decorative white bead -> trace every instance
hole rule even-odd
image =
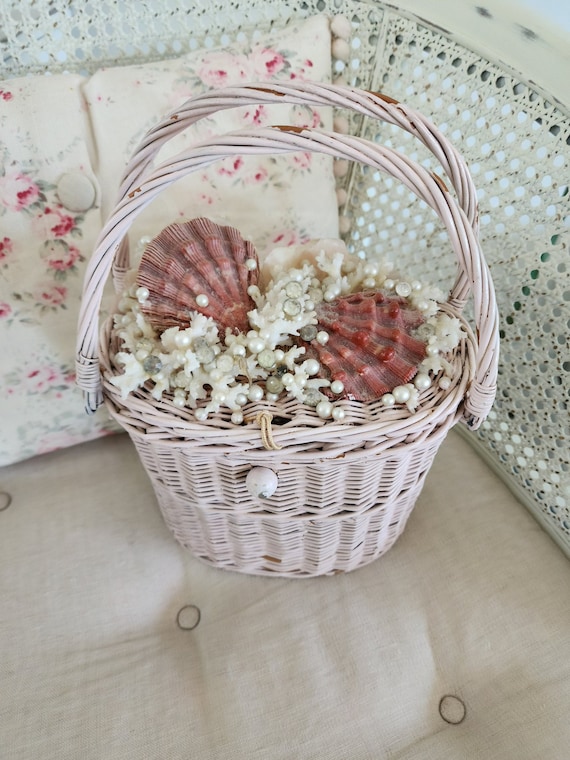
[[[238,393],[235,397],[235,401],[237,405],[243,406],[247,403],[248,399],[246,395],[242,393]]]
[[[269,498],[276,492],[278,485],[278,478],[276,474],[268,468],[262,467],[254,467],[248,473],[245,481],[246,487],[250,494],[256,498],[265,499]]]
[[[275,364],[275,356],[274,352],[266,348],[259,352],[257,359],[260,366],[266,369],[271,369]]]
[[[332,416],[336,421],[340,421],[344,419],[345,417],[345,413],[343,409],[339,407],[334,407],[332,411]]]
[[[148,289],[145,287],[138,287],[135,293],[136,297],[139,302],[139,303],[143,303],[148,299],[150,294]]]
[[[225,403],[227,397],[225,392],[221,391],[215,391],[212,395],[212,400],[217,403],[221,404]]]
[[[179,396],[175,395],[172,401],[173,405],[177,407],[178,408],[183,408],[185,405],[185,399],[183,396]]]
[[[270,402],[275,402],[279,399],[279,394],[275,393],[268,393],[270,392],[266,393],[266,400]]]
[[[321,367],[319,362],[315,359],[309,359],[303,362],[302,369],[310,376],[316,375],[320,371]]]
[[[252,385],[249,390],[248,395],[249,400],[253,402],[259,401],[263,398],[264,392],[263,388],[258,385]]]
[[[250,285],[247,289],[248,296],[249,295],[254,299],[258,298],[260,295],[260,291],[258,286],[254,285]]]
[[[439,354],[439,348],[436,344],[431,344],[426,347],[426,354],[430,356],[435,356]]]
[[[339,115],[334,118],[333,127],[335,131],[341,134],[348,134],[350,128],[348,120],[344,115]]]
[[[404,297],[409,296],[412,291],[411,285],[407,282],[399,282],[395,287],[396,292],[399,296]]]
[[[363,286],[366,288],[374,288],[376,284],[375,279],[371,277],[368,277],[363,280]]]
[[[384,282],[384,287],[386,290],[390,290],[394,288],[395,284],[395,282],[391,279],[386,279]]]
[[[421,391],[426,390],[431,386],[431,378],[426,374],[418,374],[414,379],[413,383],[416,388]]]
[[[343,39],[349,39],[352,33],[352,26],[350,20],[346,16],[340,15],[332,17],[330,28],[334,37],[339,37]]]
[[[284,387],[289,387],[294,381],[294,375],[288,372],[281,377],[282,384],[283,382]]]
[[[245,264],[246,268],[251,271],[256,269],[257,267],[257,262],[255,259],[250,258],[246,259]]]
[[[410,390],[404,385],[398,386],[393,389],[392,394],[396,403],[404,403],[409,400],[410,396]]]
[[[198,421],[204,421],[208,418],[208,413],[205,408],[201,407],[196,409],[194,413],[195,417]]]
[[[327,332],[325,331],[319,331],[317,334],[316,339],[319,344],[324,345],[329,341],[329,336]]]
[[[256,338],[252,338],[248,340],[248,348],[251,353],[257,354],[264,350],[265,346],[265,342],[261,338],[257,337]]]
[[[179,348],[185,348],[190,346],[192,339],[190,335],[185,331],[179,332],[174,336],[174,341],[175,345]]]
[[[384,407],[393,407],[396,401],[393,394],[387,393],[389,394],[385,394],[381,397],[381,401]]]
[[[285,355],[284,351],[280,349],[276,349],[274,352],[276,362],[282,362],[285,356]]]
[[[320,401],[316,407],[316,411],[318,416],[323,419],[327,419],[332,416],[333,408],[332,404],[328,401]]]
[[[347,202],[348,196],[347,192],[344,188],[339,188],[336,192],[337,204],[338,206],[342,206]]]
[[[236,356],[245,356],[246,352],[246,348],[242,344],[236,343],[235,342],[231,348],[231,353]]]
[[[341,178],[347,175],[349,168],[349,164],[348,160],[344,159],[338,159],[334,161],[333,169],[333,173],[336,178]]]
[[[421,290],[423,286],[421,282],[417,280],[413,280],[411,284],[412,290],[417,292]]]
[[[148,350],[144,349],[139,349],[135,354],[135,358],[139,361],[144,361],[144,359],[148,357],[150,352]]]
[[[238,425],[243,423],[243,416],[242,412],[237,411],[239,412],[236,412],[232,413],[231,418],[231,422],[234,424]]]
[[[346,62],[350,59],[350,46],[346,40],[338,38],[333,41],[331,48],[332,54],[335,59]]]
[[[206,294],[199,294],[196,298],[196,303],[198,307],[204,308],[208,306],[209,304],[209,300]]]
[[[451,383],[451,379],[447,377],[443,376],[445,377],[440,378],[439,383],[438,381],[439,388],[443,390],[447,390],[450,387]]]
[[[331,388],[332,393],[336,395],[341,394],[344,390],[344,384],[339,380],[334,380],[331,384],[330,388]]]

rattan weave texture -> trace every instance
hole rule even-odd
[[[298,576],[349,571],[378,557],[390,547],[402,531],[437,450],[450,427],[459,419],[476,429],[486,417],[494,398],[498,356],[498,318],[491,278],[478,243],[475,189],[460,155],[440,133],[418,113],[382,95],[344,87],[303,83],[266,89],[255,85],[218,91],[193,98],[149,132],[126,169],[119,202],[105,226],[87,273],[78,340],[78,378],[87,395],[88,408],[94,410],[104,398],[111,413],[130,433],[152,482],[165,519],[177,540],[214,565],[248,572]],[[444,391],[435,385],[422,393],[422,403],[417,413],[383,408],[380,402],[344,402],[345,420],[341,423],[323,422],[313,409],[291,401],[244,406],[245,425],[232,425],[227,415],[219,413],[204,423],[196,421],[190,410],[178,410],[167,398],[157,403],[146,388],[123,399],[107,378],[120,370],[114,365],[115,339],[110,320],[104,326],[98,346],[98,313],[103,288],[115,260],[115,284],[120,290],[129,259],[126,233],[137,214],[158,194],[177,179],[227,155],[286,152],[308,150],[366,164],[397,179],[435,212],[445,227],[457,262],[457,278],[444,309],[459,317],[469,295],[473,297],[475,332],[465,323],[465,337],[450,359],[455,369],[454,383]],[[280,126],[231,133],[205,141],[155,168],[151,162],[163,142],[205,114],[246,103],[284,101],[341,107],[394,123],[415,135],[437,156],[457,195],[457,201],[440,178],[395,151],[354,136]],[[256,500],[247,491],[244,478],[252,466],[268,467],[278,474],[279,487],[270,499]],[[280,450],[267,451],[259,432],[258,412],[264,410],[274,417],[273,436]]]

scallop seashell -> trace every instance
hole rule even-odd
[[[258,280],[258,264],[256,251],[251,243],[243,238],[238,230],[232,227],[219,225],[206,218],[198,218],[190,221],[172,224],[163,229],[146,247],[140,262],[137,278],[137,286],[146,288],[150,294],[141,306],[141,310],[152,326],[159,331],[175,326],[185,328],[189,326],[192,312],[196,311],[214,319],[223,333],[227,327],[236,332],[249,330],[247,313],[256,306],[247,291],[251,285],[256,285]]]
[[[344,396],[351,399],[367,402],[377,399],[397,386],[409,382],[417,372],[418,365],[426,355],[425,344],[411,335],[411,331],[424,321],[423,314],[411,307],[404,299],[384,296],[381,292],[365,292],[342,297],[330,303],[320,303],[317,308],[318,329],[327,332],[330,337],[324,346],[314,339],[307,347],[307,356],[317,359],[328,372],[330,379],[339,380],[344,384]]]

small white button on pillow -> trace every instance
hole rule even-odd
[[[78,170],[77,172],[69,172],[62,175],[57,184],[57,194],[61,203],[67,210],[75,212],[85,212],[93,206],[96,196],[96,190],[94,185],[90,179]]]

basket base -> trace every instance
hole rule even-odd
[[[382,502],[361,514],[346,513],[331,517],[284,518],[277,515],[260,514],[239,516],[197,508],[181,498],[155,485],[155,490],[164,520],[177,541],[202,561],[213,567],[254,575],[301,578],[346,573],[367,565],[387,552],[401,535],[423,486],[424,476],[410,489],[389,503]]]

